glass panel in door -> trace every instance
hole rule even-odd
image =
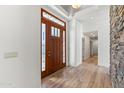
[[[63,31],[63,63],[65,63],[65,31]]]
[[[46,69],[46,24],[42,23],[42,71],[45,71]]]

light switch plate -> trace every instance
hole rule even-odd
[[[18,53],[16,52],[7,52],[9,53],[5,53],[4,56],[5,59],[15,58],[18,57]]]

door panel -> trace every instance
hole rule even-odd
[[[53,41],[54,41],[52,37],[51,32],[52,30],[50,25],[49,25],[47,33],[48,33],[47,36],[47,51],[46,49],[47,53],[46,52],[47,56],[47,68],[48,66],[47,70],[48,68],[47,74],[51,74],[54,70],[53,69],[54,64],[53,61],[54,63],[53,54],[54,56],[53,52],[54,54],[53,50],[52,45],[53,47]]]

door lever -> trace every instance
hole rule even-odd
[[[48,52],[48,56],[51,56],[51,51],[49,50]]]

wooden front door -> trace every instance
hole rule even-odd
[[[66,31],[65,26],[63,26],[53,21],[48,18],[44,17],[43,14],[44,12],[47,13],[55,18],[59,20],[59,19],[54,16],[46,11],[42,9],[41,11],[42,15],[41,22],[42,29],[41,30],[41,56],[42,54],[41,59],[42,59],[41,66],[41,71],[42,77],[44,77],[60,69],[65,66],[66,66],[66,61],[65,63],[66,58],[64,57],[66,57],[66,53],[65,50],[66,52],[65,45],[66,47],[65,43],[66,39],[65,36],[66,38],[66,33],[65,33]],[[64,21],[63,23],[65,24]]]

